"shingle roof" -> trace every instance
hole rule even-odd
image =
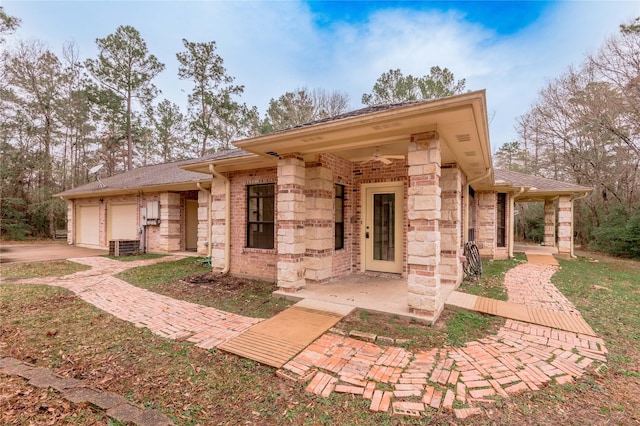
[[[93,182],[68,190],[55,195],[68,198],[77,195],[92,193],[98,194],[102,191],[107,191],[131,189],[135,189],[153,186],[177,184],[183,183],[208,181],[212,178],[210,174],[201,173],[184,170],[181,166],[213,160],[237,157],[245,155],[249,155],[249,153],[240,149],[233,149],[206,155],[198,158],[141,167],[109,177],[99,179],[105,187],[101,188],[99,182]]]
[[[273,132],[275,134],[289,131],[294,129],[298,129],[308,127],[354,117],[385,111],[391,110],[411,105],[435,101],[437,99],[432,99],[428,100],[421,100],[407,101],[394,103],[374,105],[332,116],[306,123],[301,124],[285,129],[280,130]]]
[[[574,191],[579,192],[590,191],[591,188],[579,185],[540,177],[507,170],[495,169],[494,174],[496,183],[503,181],[514,186],[524,186],[536,188],[537,191]]]

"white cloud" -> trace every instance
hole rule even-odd
[[[156,82],[165,96],[184,106],[191,85],[178,80],[175,53],[182,50],[182,37],[192,41],[215,41],[229,74],[246,87],[243,101],[264,111],[270,99],[300,86],[342,91],[349,94],[354,107],[359,106],[362,93],[369,91],[380,74],[390,69],[401,68],[405,74],[424,75],[435,65],[450,68],[458,78],[467,78],[467,89],[487,89],[489,114],[495,116],[491,124],[491,134],[494,148],[517,137],[513,128],[517,116],[523,114],[547,81],[558,76],[571,64],[579,63],[586,53],[596,50],[603,42],[606,36],[617,32],[619,24],[640,15],[638,2],[568,2],[552,3],[535,22],[514,34],[500,35],[486,25],[470,23],[462,12],[432,12],[411,10],[412,3],[401,3],[401,7],[380,9],[361,22],[341,21],[326,22],[326,17],[314,16],[307,4],[293,1],[281,2],[20,2],[4,2],[5,10],[23,19],[18,36],[44,39],[56,51],[60,51],[63,40],[76,39],[85,57],[95,54],[94,39],[112,33],[118,25],[129,24],[138,28],[151,50],[168,67]]]

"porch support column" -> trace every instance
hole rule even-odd
[[[277,256],[278,260],[277,267],[277,278],[280,289],[287,292],[294,292],[305,286],[305,265],[304,261],[305,251],[305,196],[304,192],[305,182],[305,165],[303,159],[298,154],[288,154],[281,157],[278,162],[277,179]]]
[[[462,176],[459,168],[455,166],[448,168],[442,168],[441,173],[440,185],[442,192],[442,206],[441,219],[439,225],[441,237],[441,261],[439,266],[441,277],[441,284],[450,284],[456,287],[461,283],[463,275],[462,264],[459,259],[462,254]]]
[[[570,196],[560,196],[558,203],[558,252],[561,254],[571,255],[573,251],[573,203]]]
[[[66,200],[67,212],[67,242],[70,246],[75,243],[75,234],[76,230],[75,227],[76,223],[75,218],[75,204],[73,200]]]
[[[440,299],[440,235],[439,224],[441,217],[441,190],[440,186],[441,162],[440,142],[438,138],[422,138],[417,135],[412,138],[408,148],[409,181],[408,196],[408,212],[409,228],[407,235],[408,274],[407,278],[408,292],[408,305],[414,313],[428,317],[431,321],[435,321],[443,310],[444,301]]]
[[[305,203],[306,207],[305,228],[306,237],[305,246],[305,264],[306,270],[305,275],[306,279],[318,282],[328,281],[332,276],[332,255],[335,243],[334,232],[334,200],[335,194],[333,183],[332,171],[318,163],[307,164],[306,174]]]
[[[478,210],[477,233],[476,240],[481,257],[495,258],[497,244],[497,227],[496,223],[497,209],[497,192],[475,192],[478,199]]]
[[[556,245],[556,217],[555,204],[553,200],[544,200],[544,246],[555,247]]]
[[[166,192],[160,194],[160,224],[159,228],[160,238],[160,246],[162,250],[167,252],[180,250],[181,230],[181,198],[179,193],[174,193]]]
[[[211,241],[208,243],[211,244],[211,263],[213,271],[223,271],[226,265],[225,258],[225,244],[226,204],[227,203],[226,196],[225,185],[221,178],[212,178],[211,197]]]
[[[198,218],[197,233],[197,254],[207,256],[208,254],[208,245],[212,243],[209,240],[209,235],[210,229],[208,229],[209,223],[209,214],[210,210],[208,206],[210,194],[208,190],[202,189],[198,191],[198,203],[197,214]]]

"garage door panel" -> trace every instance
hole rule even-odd
[[[108,240],[134,240],[138,239],[137,224],[137,204],[114,204],[108,206]]]
[[[84,205],[82,206],[78,206],[77,211],[77,215],[76,236],[78,245],[89,246],[99,246],[99,205]]]

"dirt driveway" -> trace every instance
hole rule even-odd
[[[37,261],[55,260],[79,257],[95,256],[108,253],[106,250],[96,249],[82,248],[67,244],[65,240],[60,242],[52,242],[48,243],[44,242],[30,243],[0,243],[0,263],[32,262]]]

